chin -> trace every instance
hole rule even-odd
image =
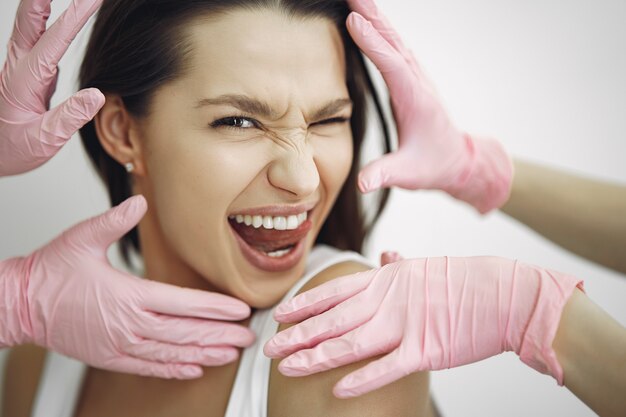
[[[301,262],[290,270],[277,273],[268,274],[260,271],[256,278],[245,283],[241,287],[230,289],[228,294],[246,303],[252,308],[261,309],[265,309],[273,307],[278,304],[297,282],[302,278],[305,268],[305,262]],[[306,260],[306,255],[302,260]]]

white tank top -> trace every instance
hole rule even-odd
[[[273,318],[272,313],[273,309],[265,309],[254,312],[249,326],[257,336],[256,343],[243,351],[235,380],[230,395],[225,417],[267,417],[267,402],[271,359],[263,355],[263,346],[277,332],[278,324]],[[53,352],[48,351],[34,403],[32,417],[72,417],[80,395],[83,380],[88,365]],[[373,267],[372,263],[358,253],[350,252],[343,252],[328,246],[318,245],[310,253],[304,275],[283,298],[282,302],[292,297],[312,278],[322,271],[333,265],[348,261],[354,261]]]

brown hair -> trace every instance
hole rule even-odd
[[[162,85],[180,76],[185,70],[186,58],[189,52],[189,43],[181,29],[191,20],[199,16],[214,15],[238,8],[253,10],[267,8],[278,10],[294,18],[326,18],[334,22],[341,35],[345,48],[347,89],[354,104],[351,125],[353,137],[354,157],[350,173],[330,213],[317,238],[317,243],[324,243],[345,250],[361,251],[366,236],[382,211],[388,198],[388,190],[381,193],[372,219],[368,221],[356,184],[363,140],[365,135],[368,97],[373,102],[382,130],[385,152],[390,150],[389,132],[376,91],[366,67],[362,54],[351,38],[344,24],[350,11],[344,0],[104,0],[95,22],[80,71],[80,88],[95,87],[106,93],[119,95],[129,113],[135,117],[148,116],[152,95]],[[116,206],[131,195],[130,178],[125,169],[103,149],[96,134],[95,124],[92,120],[80,130],[82,140],[90,158],[107,187],[111,204]],[[124,260],[129,263],[130,248],[141,250],[136,227],[120,240],[120,247]]]

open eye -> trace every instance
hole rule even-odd
[[[239,130],[244,130],[252,128],[256,128],[260,126],[257,121],[253,119],[241,116],[232,116],[224,118],[215,121],[210,124],[211,127],[222,127]]]

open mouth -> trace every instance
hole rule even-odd
[[[229,216],[228,221],[235,235],[240,248],[248,261],[258,268],[269,271],[283,271],[296,265],[304,253],[305,239],[312,226],[312,222],[309,220],[310,212],[305,210],[295,211],[276,216],[257,214],[238,214]]]

